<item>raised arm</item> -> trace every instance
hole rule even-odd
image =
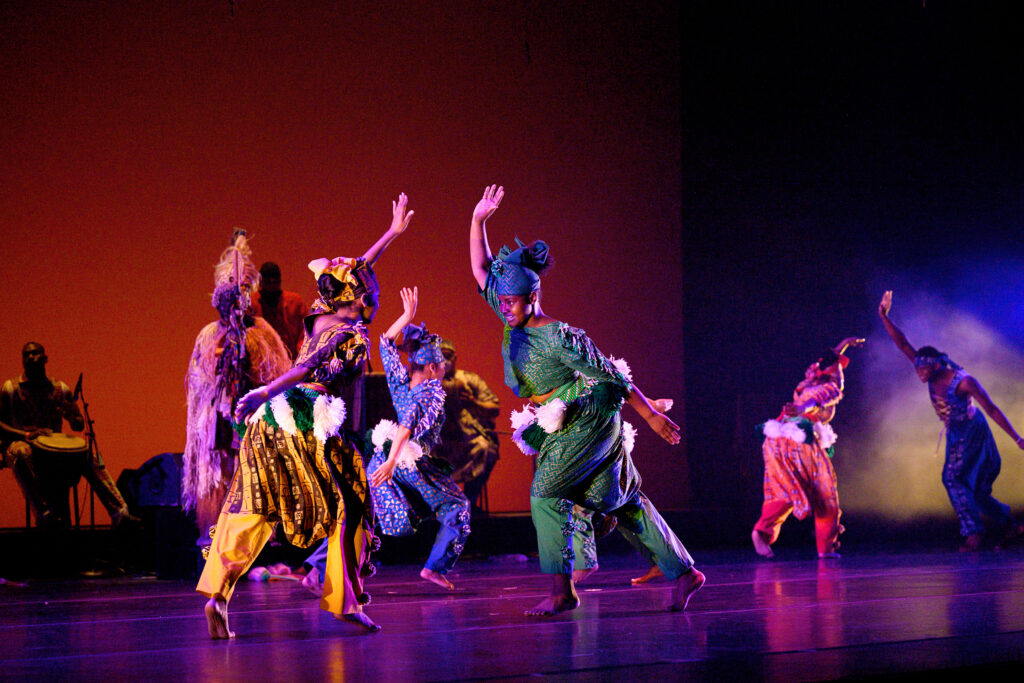
[[[470,256],[473,275],[481,289],[485,287],[489,268],[493,257],[488,242],[486,232],[486,221],[497,209],[504,195],[503,187],[492,185],[485,188],[483,196],[474,208],[470,232]]]
[[[418,287],[411,288],[401,288],[400,295],[403,306],[403,312],[387,330],[382,336],[391,341],[395,340],[405,326],[411,323],[416,311],[418,303]]]
[[[892,305],[892,292],[891,290],[884,293],[878,308],[878,312],[887,332],[899,349],[913,362],[916,354],[916,350],[909,342],[901,330],[887,317]]]
[[[837,344],[832,350],[838,355],[844,355],[846,350],[850,347],[860,347],[864,345],[866,340],[864,338],[852,337],[847,337]]]
[[[367,251],[362,257],[372,266],[394,238],[403,233],[407,227],[415,211],[406,211],[408,198],[404,193],[400,193],[397,201],[393,201],[393,219],[389,228]]]
[[[980,383],[973,376],[968,376],[962,381],[961,385],[993,421],[1005,431],[1015,442],[1018,448],[1024,449],[1024,439],[1015,430],[1001,409],[996,406]]]

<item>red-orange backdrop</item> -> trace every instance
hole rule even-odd
[[[476,295],[465,244],[470,212],[486,183],[503,183],[507,197],[490,225],[492,244],[544,237],[558,265],[545,281],[545,310],[587,330],[605,351],[631,360],[638,383],[649,395],[674,397],[681,421],[682,377],[680,54],[675,3],[570,2],[450,3],[172,1],[67,3],[33,0],[0,5],[0,151],[0,216],[5,276],[0,295],[0,376],[20,373],[20,347],[30,339],[46,345],[50,374],[71,384],[81,371],[101,449],[114,476],[160,452],[183,449],[185,421],[183,375],[195,335],[215,314],[209,303],[213,264],[235,225],[249,230],[257,263],[274,259],[282,265],[285,287],[309,296],[313,284],[304,264],[316,256],[359,255],[388,223],[391,199],[405,190],[416,213],[409,231],[386,253],[378,269],[385,299],[375,325],[381,331],[397,313],[397,287],[419,284],[422,319],[457,343],[461,366],[479,372],[499,393],[506,411],[519,403],[502,384],[498,323]],[[688,494],[685,450],[669,448],[641,425],[635,456],[650,496],[665,508],[686,505]],[[527,510],[531,462],[506,441],[489,489],[493,511]],[[0,527],[23,524],[23,500],[9,472],[0,473]]]

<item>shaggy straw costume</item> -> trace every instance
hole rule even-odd
[[[249,292],[258,286],[259,274],[250,260],[251,252],[243,231],[223,253],[215,269],[215,288],[212,305],[224,312],[219,320],[206,325],[197,336],[185,379],[187,402],[187,433],[182,476],[182,501],[186,510],[195,510],[201,545],[209,541],[207,531],[215,522],[235,468],[239,442],[232,428],[232,414],[236,400],[250,389],[270,382],[291,367],[287,352],[277,333],[261,318],[251,318],[244,315]]]

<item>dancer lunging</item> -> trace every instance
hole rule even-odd
[[[626,365],[611,363],[581,330],[547,316],[541,309],[540,276],[547,266],[547,245],[541,242],[511,250],[505,246],[493,257],[486,238],[485,222],[497,209],[505,193],[501,187],[489,186],[473,211],[470,235],[471,268],[483,296],[504,324],[502,349],[506,383],[516,395],[531,400],[529,408],[513,417],[517,444],[537,453],[536,471],[531,488],[531,511],[537,534],[542,572],[553,575],[551,595],[525,614],[547,616],[575,608],[580,604],[572,576],[581,520],[572,514],[573,505],[614,515],[623,534],[656,560],[663,573],[675,582],[670,609],[684,610],[690,597],[704,584],[704,575],[693,567],[693,560],[649,500],[640,491],[640,477],[630,457],[635,430],[620,418],[621,403],[628,402],[655,432],[671,444],[679,443],[678,427],[660,411],[632,384]],[[583,537],[592,542],[592,530]]]
[[[449,590],[455,588],[446,576],[461,554],[470,530],[470,502],[451,477],[452,466],[432,453],[439,441],[444,419],[444,390],[441,382],[446,367],[439,337],[429,333],[424,325],[418,327],[411,324],[418,302],[418,288],[404,288],[400,291],[404,312],[380,338],[380,354],[398,420],[397,424],[383,419],[373,431],[374,454],[367,469],[370,476],[376,521],[383,534],[394,536],[411,535],[423,519],[434,516],[441,524],[431,552],[419,576]],[[400,350],[408,352],[409,369],[401,364]],[[395,340],[401,332],[403,338],[401,346],[396,346]]]
[[[764,484],[764,498],[761,515],[750,535],[757,553],[770,559],[774,554],[770,545],[776,541],[783,523],[791,513],[803,520],[813,511],[818,558],[839,558],[840,511],[835,472],[830,460],[836,436],[829,423],[835,415],[836,406],[843,396],[844,383],[843,370],[850,361],[844,354],[848,346],[862,346],[864,339],[847,338],[806,369],[804,378],[795,389],[792,402],[784,406],[782,415],[760,426],[764,436],[762,451],[765,465]]]
[[[1009,507],[993,497],[992,487],[1001,469],[1001,459],[986,418],[972,403],[972,399],[1011,437],[1019,448],[1024,449],[1024,439],[1015,430],[1000,408],[996,406],[980,383],[945,354],[930,346],[914,349],[903,333],[889,318],[893,293],[886,290],[879,305],[878,311],[887,332],[897,346],[913,364],[921,381],[927,383],[932,404],[946,431],[946,449],[942,480],[959,521],[961,534],[964,538],[960,551],[976,551],[980,549],[984,532],[982,513],[1002,526],[1004,538],[1008,540],[1024,533],[1024,528],[1012,520]]]
[[[226,608],[238,579],[244,575],[280,521],[289,543],[305,548],[327,536],[329,547],[321,608],[372,631],[380,628],[362,611],[370,596],[364,592],[360,573],[369,556],[372,539],[370,501],[363,460],[355,435],[341,428],[347,412],[340,392],[363,372],[370,345],[365,325],[373,320],[378,304],[379,288],[372,266],[389,243],[405,230],[414,212],[406,212],[407,198],[403,193],[394,204],[391,228],[360,258],[317,259],[310,263],[320,293],[305,321],[306,338],[291,369],[268,385],[252,391],[239,400],[235,415],[238,423],[248,419],[235,474],[219,518],[210,553],[196,590],[210,598],[205,608],[209,629],[213,638],[230,638]]]

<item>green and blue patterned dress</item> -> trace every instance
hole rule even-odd
[[[531,487],[531,512],[537,533],[541,568],[544,573],[571,573],[577,560],[596,567],[596,549],[588,512],[573,515],[573,505],[615,515],[621,532],[671,580],[691,569],[693,560],[651,503],[640,491],[641,478],[630,457],[634,430],[621,419],[620,408],[633,386],[624,369],[603,355],[583,331],[558,321],[538,327],[504,327],[502,349],[506,383],[517,396],[530,397],[555,392],[544,403],[513,416],[514,439],[526,453],[536,453],[536,471]],[[493,260],[482,296],[504,322],[499,306]]]

